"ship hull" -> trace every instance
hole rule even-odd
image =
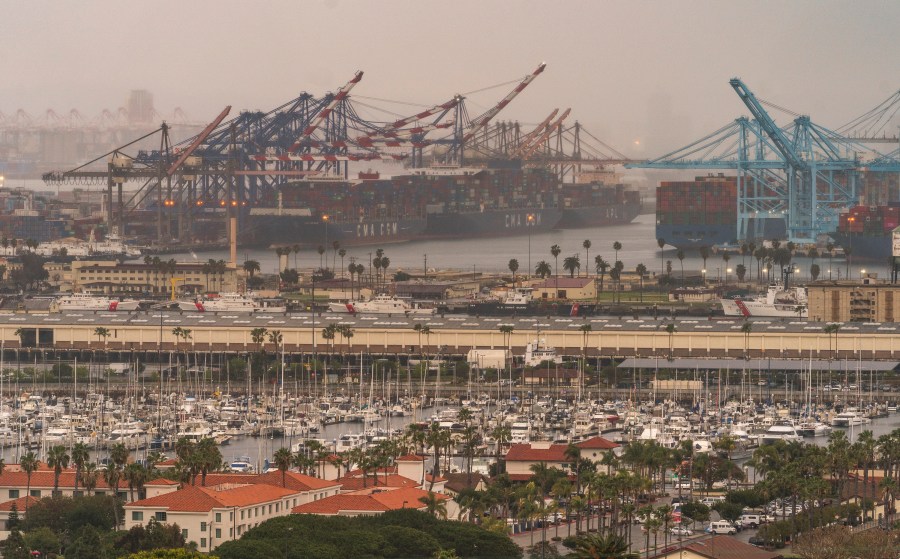
[[[879,235],[835,232],[830,234],[837,244],[845,249],[850,249],[853,260],[862,260],[885,261],[892,256],[892,237],[890,233]]]
[[[728,224],[708,224],[686,225],[656,224],[656,236],[665,240],[666,244],[676,248],[688,250],[730,243],[736,239],[736,223]]]
[[[288,246],[296,244],[305,247],[325,246],[337,241],[343,246],[359,246],[403,242],[419,238],[425,229],[426,220],[413,218],[379,219],[339,222],[331,221],[327,223],[310,217],[299,216],[255,215],[250,214],[249,219],[249,238],[245,241],[256,246]]]
[[[521,208],[523,209],[493,210],[460,213],[450,212],[429,214],[423,236],[432,239],[481,238],[508,236],[549,231],[555,228],[562,217],[562,210],[554,208]],[[529,221],[529,216],[534,217]]]
[[[572,229],[618,225],[630,223],[639,215],[641,208],[640,203],[634,204],[626,203],[626,204],[597,207],[567,208],[563,210],[561,219],[556,226],[560,229]]]

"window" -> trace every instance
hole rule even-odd
[[[219,512],[215,513],[215,522],[221,522],[221,513],[217,513]]]
[[[12,499],[18,499],[19,497],[20,492],[17,488],[16,490],[9,490],[9,498]]]
[[[132,511],[132,521],[143,521],[143,512],[141,511]]]
[[[200,545],[201,548],[205,548],[207,544],[206,543],[206,538],[201,538]]]
[[[217,528],[216,530],[215,528],[215,536],[217,540],[220,539],[221,539],[221,529]]]
[[[30,495],[33,497],[40,498],[41,496],[41,491],[39,490],[33,490],[35,489],[31,490]]]
[[[200,529],[201,532],[206,532],[207,530],[207,523],[205,522],[201,522]]]
[[[240,517],[241,520],[245,519],[244,518],[244,514],[245,514],[244,510],[241,510]]]
[[[160,511],[155,513],[155,520],[159,521],[160,522],[166,522],[167,518],[167,513],[162,511]]]
[[[186,541],[188,538],[188,529],[182,529],[182,536]]]

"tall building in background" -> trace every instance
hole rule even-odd
[[[153,122],[154,118],[153,94],[146,90],[131,90],[126,103],[126,107],[128,114],[129,124],[141,124]]]

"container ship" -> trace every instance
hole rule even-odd
[[[664,239],[666,244],[681,249],[694,249],[735,242],[737,235],[737,184],[736,177],[728,177],[721,174],[702,177],[696,177],[694,181],[663,181],[657,189],[657,214],[656,237]]]
[[[840,214],[838,230],[830,235],[840,247],[849,251],[854,259],[884,261],[892,257],[892,231],[900,225],[900,202],[894,202],[889,205],[875,206],[854,206],[846,213]]]
[[[620,184],[580,183],[560,183],[555,173],[548,169],[505,165],[497,167],[431,167],[384,179],[373,173],[361,173],[358,179],[312,177],[283,185],[274,196],[250,209],[242,242],[256,246],[301,245],[306,246],[329,245],[335,241],[347,246],[434,239],[487,238],[547,231],[556,228],[579,228],[630,223],[640,212],[640,194]]]

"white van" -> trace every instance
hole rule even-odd
[[[726,520],[721,520],[717,521],[711,522],[707,530],[709,533],[718,534],[736,534],[737,531],[734,525],[730,522]]]
[[[756,528],[763,523],[764,519],[760,514],[750,513],[743,513],[739,521],[744,528]]]

